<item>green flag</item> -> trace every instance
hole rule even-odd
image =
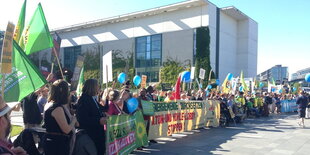
[[[4,98],[6,102],[11,102],[20,101],[25,97],[36,90],[43,86],[43,85],[47,83],[47,82],[40,72],[38,70],[27,57],[25,54],[15,41],[13,41],[12,65],[12,73],[5,76],[4,93]],[[2,81],[0,81],[0,87],[2,87]],[[1,80],[3,75],[0,75]]]
[[[53,41],[51,36],[49,30],[44,14],[41,4],[39,2],[39,4],[30,22],[26,28],[24,29],[21,37],[19,41],[20,46],[25,52],[28,55],[35,52],[53,47]]]
[[[275,87],[276,84],[274,78],[272,76],[272,83]]]
[[[84,82],[85,82],[84,77],[84,65],[81,70],[81,71],[78,83],[77,90],[76,89],[77,96],[80,96],[82,94],[82,90]]]
[[[17,42],[19,41],[24,28],[25,21],[26,9],[26,0],[25,0],[20,13],[18,22],[15,28],[14,36],[14,40]]]

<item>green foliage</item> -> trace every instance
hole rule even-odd
[[[117,80],[118,75],[122,72],[126,73],[127,77],[126,81],[127,80],[133,81],[132,80],[135,75],[134,61],[134,57],[133,52],[127,51],[125,54],[123,51],[119,50],[115,50],[114,52],[113,50],[112,56],[113,62],[112,60],[113,73],[114,81],[116,81],[116,88],[120,88],[121,86],[121,85]],[[132,82],[131,83],[132,88],[134,88],[134,86]],[[126,57],[123,55],[126,54]],[[111,86],[111,83],[110,84]]]
[[[100,77],[100,75],[99,77],[100,73],[99,69],[95,69],[97,70],[90,70],[84,71],[84,79],[98,79],[99,81]]]
[[[98,49],[97,47],[97,50],[94,46],[93,50],[86,50],[88,51],[84,53],[84,79],[100,79],[100,55]]]
[[[177,61],[170,58],[168,58],[163,64],[163,66],[160,71],[160,77],[161,81],[160,82],[164,83],[168,83],[172,85],[174,85],[177,79],[179,74],[183,71],[185,70],[185,68],[182,64],[182,63]]]
[[[201,67],[202,68],[206,70],[205,74],[205,78],[203,81],[203,87],[206,87],[208,80],[211,68],[210,63],[210,32],[208,27],[201,27],[196,29],[196,52],[195,71],[195,77],[199,77],[199,72]],[[212,71],[211,79],[214,79],[215,77],[214,73]],[[195,82],[193,86],[197,88],[197,84]]]
[[[87,70],[93,70],[100,69],[100,55],[98,51],[96,50],[92,51],[88,50],[88,51],[84,53],[84,69]]]

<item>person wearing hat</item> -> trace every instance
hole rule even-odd
[[[11,129],[10,114],[11,111],[14,106],[15,108],[15,105],[11,106],[7,105],[0,94],[0,154],[3,155],[27,155],[26,151],[23,148],[19,147],[14,148],[12,144],[9,142],[8,138],[10,134]]]

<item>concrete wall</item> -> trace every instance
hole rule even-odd
[[[190,30],[186,30],[174,32],[164,33],[162,36],[162,62],[165,62],[167,58],[171,58],[179,61],[184,63],[188,63],[189,62],[184,62],[189,60],[192,64],[193,62],[193,40],[194,30],[192,29],[188,29]]]
[[[241,73],[236,68],[236,63],[237,41],[238,21],[235,19],[221,12],[220,17],[220,46],[219,73],[219,78],[221,82],[225,79],[228,73],[232,73],[235,76]]]
[[[244,73],[245,77],[253,77],[258,74],[257,73],[257,40],[258,26],[256,22],[250,19],[247,20],[239,21],[238,25],[238,43],[237,58],[238,56],[237,63],[237,69],[242,70],[244,70]]]
[[[203,26],[207,26],[209,22],[208,19],[207,5],[185,9],[168,12],[164,12],[160,14],[151,16],[143,17],[116,23],[112,23],[103,25],[96,27],[86,28],[58,34],[63,39],[61,47],[65,47],[103,42],[108,41],[119,40],[126,39],[134,37],[144,36],[161,33],[177,31],[192,29],[198,27]]]
[[[216,64],[216,15],[217,7],[214,5],[210,3],[207,10],[209,19],[209,25],[210,35],[210,62],[211,67],[215,72]]]
[[[210,32],[210,60],[212,69],[215,71],[216,67],[216,51],[217,7],[211,3],[197,7],[189,8],[180,10],[165,12],[159,14],[136,18],[125,21],[107,24],[96,27],[91,27],[59,33],[62,39],[61,50],[62,61],[64,61],[63,56],[63,48],[73,46],[82,45],[82,52],[84,52],[98,46],[98,42],[102,47],[102,55],[111,50],[119,50],[125,52],[135,52],[135,38],[141,36],[146,36],[156,34],[162,34],[162,63],[169,57],[178,60],[184,63],[188,60],[193,64],[193,36],[195,28],[203,26],[209,26]],[[256,76],[257,68],[257,31],[258,27],[256,22],[249,18],[242,20],[237,19],[221,11],[220,15],[219,54],[219,78],[222,82],[227,74],[231,72],[234,76],[238,76],[243,69],[245,77],[252,77]]]

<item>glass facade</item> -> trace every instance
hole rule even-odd
[[[75,46],[71,47],[65,47],[64,50],[64,67],[70,69],[73,73],[75,65],[76,64],[77,56],[81,54],[81,46]]]
[[[162,61],[162,36],[161,34],[157,34],[155,35],[140,37],[136,38],[135,42],[136,46],[135,55],[135,66],[138,75],[146,75],[148,76],[147,81],[150,82],[158,82],[159,78],[159,69],[161,65]]]

